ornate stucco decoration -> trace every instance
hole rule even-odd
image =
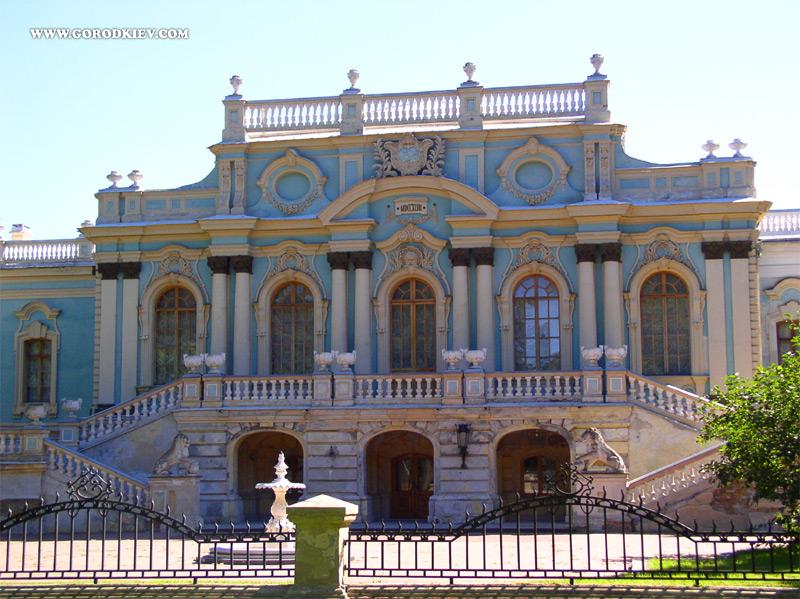
[[[446,294],[451,294],[447,278],[439,265],[439,256],[445,244],[414,224],[408,224],[385,242],[375,245],[383,253],[385,258],[383,269],[378,280],[382,281],[396,272],[406,270],[410,271],[419,270],[427,271],[434,275],[441,284]]]
[[[266,279],[287,271],[292,271],[301,272],[307,275],[313,279],[320,289],[324,291],[324,286],[317,272],[308,256],[301,253],[298,248],[289,246],[282,253],[275,258],[267,272]]]
[[[272,204],[279,209],[286,215],[298,214],[306,209],[315,201],[324,197],[324,185],[327,180],[315,163],[299,155],[292,149],[288,149],[284,156],[275,160],[267,166],[258,179],[257,184],[262,189],[262,198]],[[297,174],[306,178],[308,182],[307,192],[296,198],[282,197],[279,192],[279,182],[285,175]]]
[[[441,176],[444,163],[444,157],[445,141],[440,137],[418,139],[411,133],[406,133],[398,140],[390,140],[380,139],[376,142],[375,153],[376,164],[375,169],[377,178],[397,176],[422,175]]]
[[[534,136],[525,145],[513,151],[506,157],[497,171],[501,181],[501,187],[531,205],[541,204],[554,195],[557,190],[566,184],[566,177],[570,170],[569,166],[556,150],[543,145]],[[518,172],[520,168],[531,164],[545,165],[550,172],[550,177],[548,182],[536,188],[529,188],[519,181]]]
[[[663,259],[674,261],[684,265],[697,275],[697,270],[689,257],[685,247],[682,249],[679,245],[664,234],[660,234],[657,238],[648,245],[643,255],[640,256],[631,272],[628,283],[639,270],[650,263]]]
[[[158,276],[160,276],[171,272],[181,274],[194,279],[194,270],[191,263],[179,254],[176,252],[166,255],[158,264]]]
[[[166,276],[175,275],[186,277],[200,288],[204,301],[208,296],[207,290],[199,273],[198,266],[200,251],[178,246],[170,246],[148,256],[143,256],[143,263],[149,256],[151,267],[143,288],[147,289],[159,279]]]
[[[506,275],[531,262],[536,262],[551,266],[568,279],[566,272],[558,257],[556,252],[539,240],[533,240],[515,252],[515,255],[509,264]]]

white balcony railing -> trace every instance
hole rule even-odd
[[[581,372],[538,372],[536,373],[495,373],[486,375],[486,397],[488,401],[580,401],[582,397]]]
[[[243,109],[239,126],[247,133],[319,130],[337,130],[346,126],[358,130],[365,127],[446,123],[457,123],[465,110],[460,90],[444,90],[350,96],[349,107],[358,106],[358,110],[345,114],[342,96],[273,100],[242,100]],[[492,88],[478,88],[478,100],[470,115],[488,121],[532,121],[559,118],[581,119],[588,116],[586,83],[558,84]]]
[[[227,405],[284,405],[309,403],[312,398],[313,385],[311,377],[295,376],[279,376],[266,378],[237,377],[224,379],[224,391],[223,402]]]
[[[82,238],[75,239],[37,240],[11,241],[0,241],[0,266],[22,265],[29,266],[44,266],[51,265],[90,262],[94,247],[92,243]]]
[[[760,237],[768,239],[773,237],[800,236],[800,210],[777,210],[767,212],[764,216],[759,227]]]
[[[441,376],[421,374],[397,375],[380,375],[356,376],[354,380],[354,400],[358,403],[368,403],[372,401],[401,402],[429,402],[440,401],[443,396],[443,384]]]

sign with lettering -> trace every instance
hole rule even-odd
[[[425,198],[406,198],[404,199],[396,200],[394,203],[395,216],[428,216],[428,200]]]

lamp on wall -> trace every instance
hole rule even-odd
[[[462,461],[461,468],[466,470],[466,459],[468,452],[470,425],[465,423],[457,424],[457,444],[461,455]]]

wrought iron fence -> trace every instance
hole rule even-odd
[[[235,527],[234,523],[190,526],[184,516],[179,520],[172,517],[168,508],[163,512],[157,511],[151,501],[150,506],[121,501],[112,488],[95,470],[87,470],[68,486],[68,498],[62,502],[58,496],[53,504],[42,502],[15,515],[10,509],[7,519],[0,521],[0,579],[66,579],[185,578],[265,577],[290,578],[294,576],[294,532],[267,532],[267,523]]]
[[[716,525],[707,530],[685,524],[674,518],[641,505],[593,494],[592,478],[579,474],[573,465],[568,476],[553,484],[549,493],[517,500],[473,517],[468,516],[461,525],[421,524],[350,528],[344,572],[350,577],[380,579],[419,578],[462,579],[559,579],[636,577],[655,578],[735,579],[800,578],[800,535],[779,530],[770,525],[763,530],[718,529]]]

